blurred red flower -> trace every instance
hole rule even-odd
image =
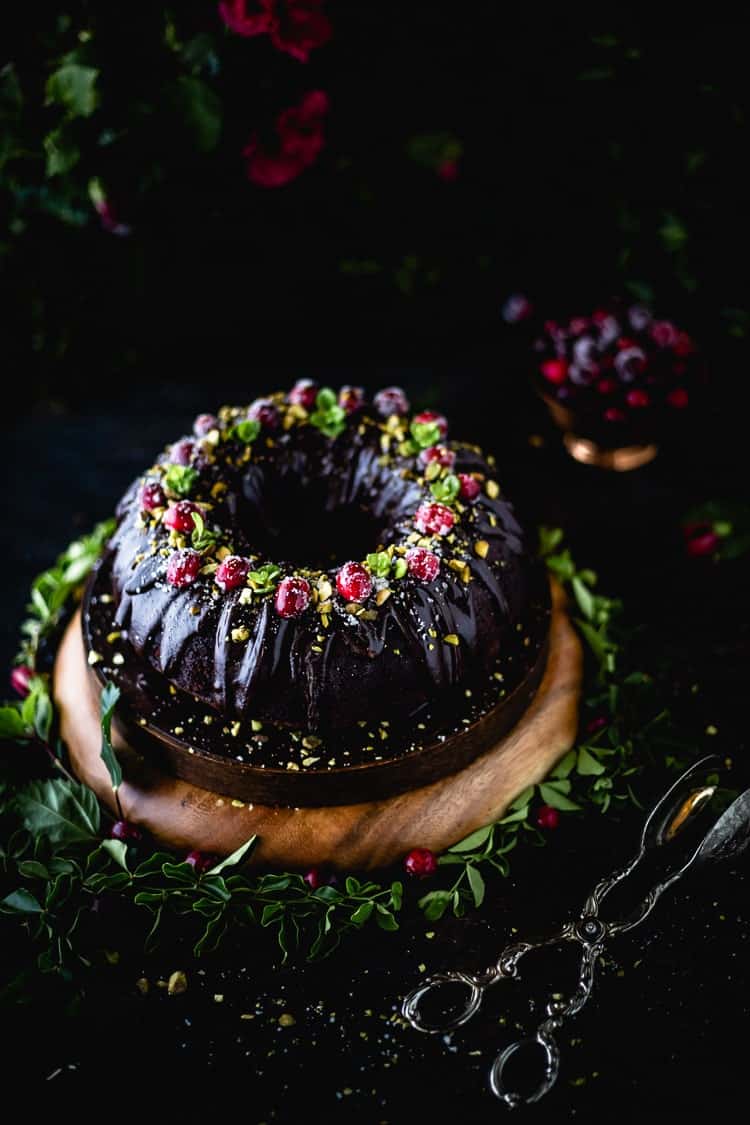
[[[308,62],[310,51],[327,43],[331,37],[332,31],[330,22],[322,10],[322,0],[258,0],[248,12],[249,0],[223,0],[219,5],[219,12],[226,26],[237,34],[249,37],[265,33],[269,33],[274,46],[302,62]]]
[[[257,134],[253,134],[243,152],[247,162],[247,175],[251,182],[262,187],[279,187],[291,182],[307,167],[314,163],[324,144],[323,121],[329,107],[329,97],[322,91],[311,91],[305,95],[297,106],[287,108],[281,111],[276,120],[276,129],[280,143],[274,152],[262,147]]]

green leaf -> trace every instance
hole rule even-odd
[[[46,159],[45,166],[45,173],[48,178],[59,175],[63,175],[72,169],[78,162],[80,158],[80,151],[78,147],[71,139],[67,130],[63,125],[47,133],[43,140]]]
[[[574,768],[576,764],[576,751],[573,749],[566,754],[548,776],[553,779],[567,779]]]
[[[205,929],[201,937],[195,945],[193,951],[195,956],[214,951],[218,946],[227,930],[227,923],[222,912],[212,919],[207,922]]]
[[[267,563],[263,565],[257,570],[249,572],[248,577],[248,581],[253,590],[257,593],[262,594],[271,593],[276,587],[278,579],[281,573],[281,569],[274,564]]]
[[[465,852],[472,851],[479,848],[486,843],[493,831],[493,825],[489,824],[479,829],[452,846],[449,850],[452,852]]]
[[[35,860],[25,860],[18,863],[18,871],[23,877],[32,878],[40,878],[46,880],[50,879],[50,873],[45,865]]]
[[[424,449],[439,443],[441,439],[441,432],[439,426],[433,422],[421,422],[413,421],[410,426],[410,433],[415,443],[419,449]]]
[[[564,534],[562,528],[552,528],[545,526],[539,526],[539,553],[543,558],[551,553],[559,546],[563,539]]]
[[[366,555],[366,563],[367,567],[374,576],[386,578],[391,570],[391,559],[387,552],[377,552]]]
[[[457,477],[452,474],[448,474],[445,478],[437,480],[430,486],[430,490],[434,498],[441,502],[450,504],[454,501],[460,490],[460,483]]]
[[[466,872],[470,888],[473,896],[475,908],[479,908],[482,904],[485,894],[485,885],[484,880],[479,870],[471,865],[467,865]]]
[[[594,617],[594,600],[591,593],[580,577],[576,575],[571,580],[571,586],[578,605],[585,617],[591,621]]]
[[[234,427],[232,435],[245,444],[252,444],[257,438],[261,430],[260,422],[254,419],[249,419],[238,422]]]
[[[375,916],[378,927],[383,930],[389,932],[393,932],[399,929],[398,923],[392,912],[383,905],[378,904],[376,908],[376,912]]]
[[[7,739],[27,739],[32,736],[32,732],[28,725],[24,722],[19,705],[8,705],[0,707],[0,738]]]
[[[0,909],[5,913],[36,914],[43,914],[43,908],[34,895],[25,889],[21,888],[5,897],[0,903]]]
[[[44,836],[52,846],[91,841],[97,837],[100,821],[100,811],[95,795],[85,786],[62,780],[44,780],[30,783],[16,795],[16,804],[25,826],[31,834]]]
[[[194,868],[190,865],[186,863],[181,863],[177,864],[170,862],[165,862],[162,866],[161,870],[165,878],[185,886],[196,886],[197,879]]]
[[[581,776],[599,775],[605,772],[605,766],[600,762],[585,748],[581,747],[577,752],[577,771]]]
[[[442,890],[429,892],[418,901],[418,905],[424,912],[426,919],[430,921],[435,921],[440,919],[445,912],[452,898],[451,892]]]
[[[202,80],[193,76],[182,75],[178,79],[173,91],[173,103],[182,122],[198,150],[205,153],[213,150],[219,142],[222,126],[222,103],[216,93]]]
[[[69,117],[89,117],[96,109],[98,102],[96,87],[96,81],[99,73],[97,69],[75,63],[66,63],[51,74],[46,83],[46,104],[57,104],[63,106]]]
[[[580,811],[580,806],[568,797],[551,783],[541,783],[539,788],[542,799],[546,804],[561,811]]]
[[[344,430],[346,423],[346,412],[337,402],[334,392],[329,388],[323,388],[318,393],[316,400],[316,410],[310,417],[310,423],[328,438],[334,439]]]
[[[319,411],[326,412],[337,405],[337,396],[331,388],[325,387],[320,389],[316,397],[316,406]]]
[[[214,866],[204,874],[204,879],[217,875],[227,868],[239,865],[247,853],[257,840],[257,836],[253,835],[243,844],[227,857]]]
[[[404,577],[408,570],[408,564],[404,558],[397,558],[394,563],[393,568],[393,578],[400,579]]]
[[[176,464],[169,464],[164,476],[164,484],[168,491],[182,498],[189,496],[198,479],[198,471],[189,466],[184,466]]]
[[[362,903],[352,914],[349,920],[356,925],[362,925],[368,921],[372,914],[375,908],[375,904],[371,901]]]
[[[106,682],[102,692],[100,702],[100,719],[102,739],[100,755],[108,771],[113,791],[116,793],[123,780],[122,770],[112,744],[111,733],[112,721],[116,705],[121,695],[119,688],[111,682]]]
[[[265,927],[270,925],[282,915],[285,909],[284,903],[280,902],[267,904],[264,908],[261,917],[261,926]]]
[[[103,851],[107,852],[118,865],[125,871],[129,872],[127,861],[127,846],[124,841],[113,839],[107,839],[102,842],[101,847]]]

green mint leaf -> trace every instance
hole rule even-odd
[[[251,586],[257,593],[262,594],[270,593],[275,589],[276,581],[281,573],[281,569],[274,564],[265,564],[255,571],[251,571],[248,575],[248,580]]]
[[[361,903],[361,905],[350,915],[350,921],[355,925],[360,926],[365,924],[369,919],[374,911],[375,905],[372,901]]]
[[[252,444],[257,438],[261,429],[260,422],[254,419],[247,419],[236,424],[233,430],[233,434],[237,439],[246,444]]]
[[[413,440],[419,449],[424,449],[439,443],[441,439],[441,434],[439,426],[433,422],[419,422],[413,421],[410,426],[410,432]]]
[[[452,846],[450,852],[466,852],[473,851],[485,845],[493,830],[493,825],[489,824],[479,829]]]
[[[574,575],[571,580],[571,586],[577,603],[581,611],[588,620],[594,620],[594,598],[589,589],[578,575]]]
[[[56,104],[63,107],[69,117],[90,117],[98,105],[98,97],[96,89],[96,81],[99,73],[97,69],[75,63],[68,63],[60,67],[49,76],[45,88],[46,104]]]
[[[230,855],[221,861],[207,872],[204,878],[217,875],[228,867],[234,867],[239,865],[256,841],[257,837],[253,835],[243,844]]]
[[[394,563],[393,568],[393,577],[396,579],[400,579],[404,577],[408,570],[408,564],[404,558],[397,558]]]
[[[111,735],[112,721],[116,705],[120,697],[120,690],[112,682],[108,682],[102,691],[100,703],[100,719],[102,738],[100,755],[108,771],[113,789],[115,794],[122,782],[122,770],[112,744]]]
[[[377,552],[366,555],[366,563],[367,567],[374,576],[386,578],[391,570],[391,559],[387,552]]]
[[[542,557],[545,557],[553,552],[559,546],[563,539],[564,534],[562,528],[552,528],[545,526],[539,526],[539,552]]]
[[[430,892],[418,900],[418,907],[424,911],[425,917],[428,921],[437,921],[443,916],[452,898],[451,892],[443,890],[439,890]]]
[[[164,478],[164,484],[168,491],[182,498],[188,497],[198,479],[198,473],[193,467],[170,464],[167,469]]]
[[[581,806],[566,796],[557,786],[562,783],[541,783],[539,786],[540,794],[544,803],[552,807],[561,811],[580,811]]]
[[[310,423],[328,438],[334,439],[345,429],[346,421],[346,413],[343,408],[337,405],[333,405],[325,410],[318,410],[311,415]]]
[[[473,898],[475,907],[478,908],[482,905],[485,893],[485,882],[479,870],[471,864],[466,867],[466,873]]]
[[[586,749],[582,747],[577,750],[577,763],[576,768],[579,775],[586,776],[599,775],[605,772],[605,768],[603,764]]]
[[[460,490],[460,482],[454,474],[450,474],[444,478],[436,481],[431,486],[430,490],[435,499],[441,502],[450,504],[454,501]]]
[[[330,388],[326,387],[320,389],[316,397],[316,406],[318,410],[323,413],[327,412],[332,408],[338,405],[336,393]]]

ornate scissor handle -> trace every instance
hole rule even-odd
[[[534,1035],[513,1042],[497,1056],[490,1070],[489,1080],[492,1093],[510,1108],[514,1108],[522,1104],[530,1104],[540,1100],[552,1087],[558,1078],[560,1058],[559,1047],[549,1026],[546,1022],[540,1026]],[[538,1083],[529,1094],[508,1088],[504,1073],[510,1061],[523,1051],[527,1052],[533,1049],[542,1052],[543,1058],[542,1074]]]
[[[485,986],[480,984],[468,974],[457,971],[436,974],[426,979],[405,997],[402,1007],[402,1014],[415,1030],[432,1034],[451,1031],[466,1023],[477,1011],[481,1003]],[[464,1007],[450,1019],[443,1019],[438,1023],[431,1023],[425,1016],[423,1008],[425,998],[432,992],[447,984],[459,984],[468,992]]]

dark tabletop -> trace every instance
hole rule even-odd
[[[206,1094],[214,1105],[253,1121],[410,1121],[416,1112],[431,1120],[497,1120],[504,1111],[487,1092],[486,1071],[496,1050],[515,1036],[515,1021],[531,1027],[547,986],[559,980],[564,991],[571,970],[564,957],[543,958],[526,973],[525,988],[491,994],[481,1015],[451,1039],[426,1039],[393,1024],[399,1000],[425,969],[481,965],[515,933],[545,932],[579,910],[581,898],[597,877],[626,857],[635,842],[641,815],[635,810],[618,823],[608,817],[567,818],[545,848],[518,852],[509,879],[491,879],[485,907],[463,919],[430,924],[413,915],[398,935],[363,932],[322,963],[275,968],[263,939],[248,931],[242,942],[197,964],[177,945],[147,959],[130,951],[124,934],[118,963],[93,969],[77,1001],[65,981],[51,979],[37,993],[3,1004],[8,1074],[30,1078],[62,1105],[97,1087],[128,1100],[134,1081],[173,1103]],[[507,360],[446,370],[388,369],[222,372],[201,381],[143,378],[118,387],[99,380],[80,393],[68,388],[17,411],[5,442],[2,643],[6,666],[11,662],[28,583],[76,535],[110,514],[127,483],[165,442],[188,430],[193,415],[225,401],[245,401],[302,373],[332,382],[405,383],[417,403],[444,406],[456,436],[479,441],[497,454],[502,487],[517,501],[525,520],[564,526],[577,562],[597,569],[602,591],[623,596],[631,620],[648,626],[644,660],[671,664],[668,691],[699,751],[715,749],[735,760],[745,775],[749,587],[746,563],[687,559],[679,522],[690,505],[707,498],[739,497],[743,420],[717,393],[715,404],[648,468],[618,477],[567,460],[535,399],[518,375],[511,337],[497,345]],[[601,967],[591,1003],[562,1031],[563,1068],[559,1084],[543,1102],[520,1116],[593,1120],[617,1110],[617,1120],[695,1120],[701,1110],[725,1115],[744,1102],[745,1026],[750,1012],[748,860],[685,880],[639,930],[612,943]],[[134,982],[143,974],[153,981],[184,967],[190,987],[184,996],[138,995]],[[282,1013],[294,1016],[293,1026],[278,1024]]]

